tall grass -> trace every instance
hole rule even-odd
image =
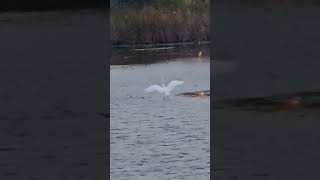
[[[178,3],[178,0],[170,4],[169,0],[164,0],[151,6],[149,5],[139,9],[131,8],[119,9],[111,11],[111,36],[113,44],[140,44],[165,43],[199,41],[206,41],[210,40],[209,26],[210,18],[208,1],[200,1],[203,2],[199,4],[185,3]]]

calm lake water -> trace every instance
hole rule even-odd
[[[110,69],[111,77],[111,110],[111,180],[141,180],[148,179],[152,180],[183,179],[188,179],[209,180],[210,159],[210,97],[189,97],[173,96],[168,100],[164,100],[161,94],[155,93],[146,94],[143,89],[153,84],[161,84],[164,79],[167,83],[173,80],[182,80],[186,82],[183,85],[176,88],[173,93],[206,90],[210,90],[210,64],[209,57],[204,57],[200,59],[193,57],[169,59],[165,56],[162,62],[151,64],[127,65],[112,65]],[[141,55],[140,58],[149,57]]]

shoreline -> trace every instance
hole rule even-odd
[[[143,46],[136,46],[117,48],[112,47],[112,56],[110,60],[110,65],[123,65],[146,64],[150,64],[174,60],[181,58],[194,58],[200,61],[204,59],[210,59],[210,46],[207,44],[200,44],[194,43],[196,44],[179,45],[173,46],[165,46],[165,48],[162,46],[149,46],[145,47]],[[201,51],[202,55],[201,57],[198,57],[198,53]]]
[[[161,43],[145,44],[114,44],[113,43],[112,48],[119,48],[136,47],[146,47],[163,46],[176,46],[193,45],[200,45],[198,46],[204,45],[211,44],[211,41],[201,41],[199,42],[195,41],[192,41],[188,42],[184,42],[168,43]]]

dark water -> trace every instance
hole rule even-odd
[[[191,57],[173,59],[159,63],[144,65],[115,65],[111,66],[111,151],[111,179],[115,180],[172,179],[209,179],[209,166],[210,146],[209,142],[210,134],[210,111],[210,97],[201,97],[193,98],[189,97],[173,96],[168,100],[164,100],[162,96],[157,93],[147,94],[142,90],[152,84],[161,84],[163,78],[167,83],[177,79],[185,81],[183,85],[176,88],[173,93],[185,92],[210,89],[210,62],[208,56],[201,59]]]
[[[0,135],[1,139],[0,148],[0,179],[57,179],[61,180],[68,179],[105,179],[107,170],[106,143],[106,118],[98,114],[105,114],[109,105],[106,100],[108,94],[105,61],[107,59],[105,35],[107,31],[105,23],[107,19],[105,13],[89,12],[83,13],[79,11],[69,12],[7,13],[0,13],[0,50],[1,54],[0,71]]]

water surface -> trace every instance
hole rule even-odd
[[[209,143],[210,133],[210,111],[210,97],[193,97],[173,96],[168,100],[163,100],[162,95],[155,93],[147,94],[142,90],[152,84],[161,84],[163,78],[166,83],[172,80],[182,80],[186,82],[183,85],[176,88],[174,93],[204,90],[210,90],[210,65],[208,56],[201,59],[193,57],[187,57],[185,58],[167,59],[163,62],[145,65],[146,64],[134,65],[112,65],[110,69],[111,77],[111,148],[111,179],[115,180],[172,179],[209,179],[209,165],[210,147]]]

